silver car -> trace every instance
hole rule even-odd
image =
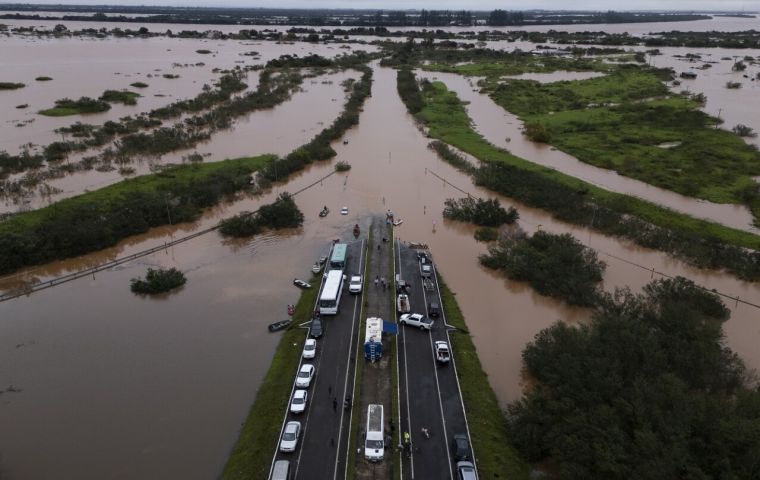
[[[295,414],[299,414],[304,412],[306,407],[308,396],[308,392],[302,389],[298,389],[294,392],[291,404],[290,411]]]
[[[313,377],[315,372],[314,366],[310,364],[303,364],[301,367],[296,379],[296,387],[303,388],[308,388]]]
[[[279,448],[281,452],[292,452],[296,450],[301,430],[301,423],[297,421],[291,421],[287,423],[283,432]]]

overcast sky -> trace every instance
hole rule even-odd
[[[380,9],[413,9],[492,10],[498,8],[507,10],[532,9],[564,9],[615,10],[682,10],[686,11],[703,10],[737,10],[760,11],[760,0],[577,0],[570,2],[566,0],[513,0],[509,1],[485,0],[257,0],[253,1],[237,0],[88,0],[68,1],[64,0],[32,0],[28,3],[51,4],[149,5],[254,7],[271,8],[357,8]]]

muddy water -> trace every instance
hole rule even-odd
[[[356,72],[339,72],[305,80],[302,90],[295,93],[291,99],[270,110],[258,111],[237,119],[232,128],[215,133],[209,141],[199,144],[195,148],[176,151],[157,158],[147,158],[128,165],[136,169],[134,175],[148,174],[153,166],[183,163],[188,155],[195,152],[202,154],[205,162],[221,161],[225,159],[269,153],[284,155],[308,141],[334,120],[340,113],[345,96],[341,83],[348,78],[358,79],[360,75]],[[125,179],[116,168],[109,171],[92,170],[79,172],[45,183],[61,191],[52,195],[28,197],[23,204],[14,203],[12,199],[7,199],[0,207],[0,212],[33,209],[48,205],[56,201],[110,185]]]
[[[543,144],[532,142],[522,134],[523,124],[518,117],[504,110],[485,94],[481,94],[476,86],[477,79],[473,78],[469,79],[459,75],[436,72],[417,72],[426,78],[441,80],[463,100],[469,102],[465,107],[473,121],[477,131],[493,144],[506,149],[517,156],[555,169],[606,189],[636,196],[687,214],[747,231],[758,232],[757,228],[752,225],[752,216],[748,209],[740,205],[718,204],[688,197],[647,184],[637,180],[619,175],[613,171],[596,167],[582,162],[570,155]]]
[[[313,259],[326,250],[329,240],[347,232],[354,222],[366,222],[367,215],[392,208],[404,222],[395,233],[404,240],[428,242],[437,263],[463,309],[482,362],[502,403],[520,396],[520,350],[541,329],[560,319],[576,322],[587,320],[589,313],[537,295],[524,284],[509,281],[478,266],[477,257],[485,248],[474,241],[472,227],[442,220],[443,200],[462,195],[430,174],[434,172],[473,193],[491,197],[434,155],[397,96],[394,70],[376,69],[373,95],[367,102],[359,126],[346,134],[349,143],[336,145],[339,159],[354,166],[348,174],[333,175],[295,199],[307,217],[303,229],[257,238],[250,242],[225,242],[213,233],[126,266],[0,305],[0,385],[22,390],[0,396],[0,419],[5,435],[0,436],[3,466],[12,478],[49,478],[65,469],[67,476],[83,478],[212,478],[219,472],[270,360],[278,336],[265,334],[265,325],[284,316],[286,304],[294,302],[299,294],[290,284],[293,277],[306,277]],[[704,285],[760,302],[760,288],[722,274],[697,271],[665,256],[555,221],[545,214],[519,205],[522,228],[567,232],[601,250],[665,272],[689,276]],[[156,230],[104,252],[35,269],[14,277],[10,284],[29,277],[44,278],[162,243],[165,239],[208,226],[237,211],[250,210],[284,190],[295,191],[332,170],[332,163],[313,166],[260,199],[245,199],[213,209],[196,224]],[[188,285],[162,299],[144,299],[128,293],[128,279],[143,274],[147,265],[176,266],[186,272]],[[760,367],[758,311],[739,305],[726,327],[728,343],[754,367]],[[608,265],[604,288],[627,285],[635,289],[649,281],[651,273],[605,256]],[[316,217],[321,205],[350,207],[349,216]]]

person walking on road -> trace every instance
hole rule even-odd
[[[336,398],[334,396],[333,401],[333,409],[335,413],[337,410],[337,403],[338,403]]]
[[[374,281],[375,287],[377,287],[379,283],[379,278],[377,275]]]

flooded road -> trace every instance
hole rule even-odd
[[[538,164],[544,165],[609,190],[632,195],[687,214],[757,234],[760,230],[752,225],[753,217],[745,206],[726,204],[718,204],[689,197],[651,185],[629,177],[622,176],[611,170],[601,168],[585,163],[570,155],[547,145],[533,142],[522,134],[523,122],[515,115],[505,110],[486,95],[479,93],[480,89],[476,86],[477,78],[469,78],[455,74],[417,71],[419,77],[442,81],[464,101],[469,102],[465,107],[474,124],[474,128],[491,143],[507,150],[517,156]]]
[[[220,219],[273,200],[281,191],[295,191],[332,171],[335,161],[345,160],[354,167],[346,174],[336,174],[295,198],[306,217],[303,228],[259,236],[249,241],[227,241],[213,233],[121,267],[0,305],[0,450],[0,472],[12,480],[52,478],[65,471],[67,477],[89,479],[177,478],[204,479],[217,477],[271,360],[279,336],[265,333],[267,324],[285,318],[287,304],[296,302],[299,292],[290,284],[294,277],[308,277],[313,260],[325,253],[330,240],[347,234],[354,222],[366,226],[366,216],[392,208],[404,222],[395,232],[402,240],[428,242],[440,272],[457,296],[484,367],[503,405],[521,396],[521,351],[537,332],[559,320],[586,322],[591,313],[536,294],[527,284],[513,282],[479,266],[477,258],[486,248],[473,240],[474,227],[442,219],[443,201],[463,195],[430,173],[434,172],[473,194],[492,198],[494,194],[473,186],[470,179],[438,159],[397,96],[394,70],[376,68],[372,96],[367,101],[358,126],[346,134],[349,144],[335,144],[339,156],[332,162],[311,166],[261,198],[245,198],[211,209],[196,223],[156,229],[99,253],[30,269],[0,281],[0,290],[53,277],[158,245],[167,240],[215,225]],[[627,286],[637,291],[654,276],[649,269],[690,278],[698,283],[760,304],[760,287],[722,273],[697,270],[662,254],[556,221],[545,213],[499,197],[504,205],[515,205],[521,213],[520,226],[530,233],[539,228],[558,233],[568,233],[597,249],[608,266],[604,282],[606,290]],[[213,155],[208,160],[266,151],[286,151],[317,133],[322,118],[333,119],[344,99],[337,78],[333,84],[305,83],[306,92],[262,116],[258,113],[196,150]],[[495,143],[510,136],[507,149],[525,148],[526,157],[537,162],[557,153],[547,149],[533,151],[520,141],[519,126],[509,125],[463,79],[461,96],[471,91],[470,113],[483,133]],[[758,310],[728,302],[733,317],[725,326],[727,343],[753,368],[760,368]],[[327,56],[343,51],[334,46],[225,43],[178,40],[189,59],[199,47],[218,50],[228,68],[244,51],[259,50],[262,57],[313,51]],[[155,300],[131,294],[128,281],[156,265],[175,266],[187,274],[188,283],[176,292]],[[98,180],[72,184],[66,191],[97,187]],[[316,215],[323,204],[335,211],[322,220]],[[167,52],[157,64],[170,65],[172,52]],[[343,204],[351,208],[348,216],[336,215]],[[213,59],[204,58],[207,73]]]
[[[52,477],[62,470],[77,478],[211,478],[219,472],[270,361],[278,336],[264,333],[267,324],[284,317],[286,304],[295,302],[299,293],[291,284],[292,277],[307,277],[312,261],[325,251],[329,242],[372,213],[393,209],[404,222],[396,231],[401,240],[429,243],[438,267],[460,302],[483,365],[503,404],[520,396],[521,349],[539,330],[560,319],[572,322],[586,321],[590,313],[535,294],[526,284],[510,281],[479,266],[476,257],[486,249],[474,241],[472,226],[442,220],[443,200],[462,195],[432,175],[432,171],[474,194],[492,197],[435,156],[396,95],[395,70],[376,69],[373,95],[367,101],[359,126],[347,133],[348,145],[335,145],[339,159],[354,166],[348,174],[334,175],[295,198],[307,218],[302,229],[258,237],[249,242],[228,242],[212,233],[124,267],[0,305],[0,387],[21,390],[0,395],[0,422],[8,434],[0,437],[3,467],[13,479]],[[552,220],[544,213],[517,204],[523,229],[567,232],[601,250],[672,275],[685,275],[705,286],[760,301],[760,288],[719,273],[698,271],[662,255]],[[235,212],[252,209],[284,190],[293,191],[332,171],[332,163],[312,166],[260,199],[245,199],[213,209],[195,224],[155,230],[103,252],[34,269],[25,276],[42,279],[160,244],[166,239],[210,226]],[[188,275],[187,285],[162,299],[145,299],[129,293],[129,279],[143,274],[147,265],[177,266]],[[726,327],[727,341],[752,367],[760,367],[758,312],[740,304]],[[650,280],[650,272],[600,254],[608,264],[604,288],[629,285],[636,290]],[[351,214],[318,219],[318,209],[326,204],[335,212],[345,204]]]

